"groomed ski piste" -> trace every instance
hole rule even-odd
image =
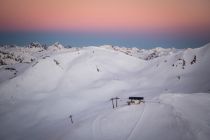
[[[32,43],[29,47],[5,46],[0,47],[0,140],[210,140],[210,44],[194,49],[172,49],[157,48],[149,50],[134,48],[125,48],[110,46],[109,45],[97,47],[93,46],[80,48],[64,48],[61,44],[57,43],[48,47],[43,47],[36,43]],[[140,96],[145,98],[145,103],[131,105],[127,105],[128,96]],[[118,103],[118,107],[113,109],[110,98],[119,97]],[[73,117],[71,122],[70,115]]]

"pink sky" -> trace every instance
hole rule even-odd
[[[210,0],[0,0],[0,30],[64,30],[106,30],[146,30],[178,30],[209,30],[210,28]]]

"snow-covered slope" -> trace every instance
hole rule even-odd
[[[183,50],[172,48],[167,48],[167,49],[159,47],[152,49],[147,50],[147,49],[132,48],[128,48],[115,46],[107,45],[103,45],[105,46],[101,46],[99,47],[109,49],[121,52],[126,54],[132,56],[145,60],[149,60],[159,57],[164,56],[182,51]]]
[[[76,48],[66,49],[60,44],[57,42],[54,44],[48,47],[37,42],[32,42],[32,43],[25,47],[20,47],[12,45],[13,46],[8,46],[6,45],[2,47],[0,47],[0,83],[6,80],[11,79],[15,77],[20,74],[32,64],[32,66],[36,65],[38,63],[39,59],[44,59],[54,54],[58,54],[64,52],[70,52],[78,50]]]
[[[147,140],[160,139],[175,140],[180,139],[184,140],[191,139],[209,140],[210,136],[210,107],[210,66],[208,61],[210,60],[210,43],[200,48],[182,50],[157,48],[152,50],[141,50],[136,48],[130,49],[108,46],[64,49],[58,42],[43,51],[41,55],[39,51],[33,51],[29,56],[36,56],[35,61],[28,63],[8,63],[11,65],[2,65],[0,72],[1,77],[0,90],[0,139],[18,139],[25,140],[32,139],[37,140],[70,139],[74,140],[87,139],[102,139],[106,140],[123,139],[140,139]],[[127,106],[127,101],[129,96],[144,96],[146,101],[144,104]],[[120,97],[118,108],[112,109],[110,98],[115,97]],[[21,49],[30,51],[35,47],[23,48],[17,48],[14,53]],[[73,125],[69,117],[71,114],[73,118]],[[17,73],[9,75],[8,72],[13,73]]]

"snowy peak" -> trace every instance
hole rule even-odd
[[[7,46],[0,47],[0,65],[12,65],[20,63],[30,63],[37,59],[38,59],[41,57],[45,57],[49,55],[50,54],[55,53],[58,51],[62,50],[64,47],[59,43],[58,42],[48,47],[46,45],[42,45],[38,42],[32,42],[26,47],[20,47],[16,46],[12,47],[5,45]],[[69,50],[71,49],[70,47]]]
[[[146,49],[132,48],[121,47],[109,45],[105,45],[103,46],[99,46],[102,48],[113,50],[124,53],[127,55],[133,56],[144,60],[151,60],[155,58],[169,55],[181,51],[181,50],[173,48],[163,48],[159,47],[152,49],[148,49],[148,50]]]
[[[61,50],[65,47],[62,45],[58,42],[55,43],[47,48],[48,50],[55,51]]]
[[[38,42],[34,42],[30,43],[27,47],[32,48],[44,48],[45,45],[42,45]]]
[[[34,57],[32,56],[32,52],[36,52],[41,50],[43,49],[37,49],[37,47],[34,51],[32,48],[24,48],[18,47],[14,47],[12,48],[0,48],[0,65],[13,65],[19,63],[29,63],[33,61]]]
[[[77,51],[90,48],[92,47],[74,48],[65,48],[64,50],[64,46],[57,42],[50,46],[42,45],[38,42],[32,42],[26,47],[20,47],[16,46],[12,47],[5,45],[7,46],[0,47],[0,65],[9,65],[21,63],[29,63],[38,58],[47,56],[49,54],[65,51]],[[210,43],[200,48],[194,49],[183,49],[167,48],[167,49],[159,47],[153,49],[145,50],[147,49],[132,48],[128,48],[115,46],[109,45],[105,45],[98,47],[103,49],[112,50],[118,52],[141,59],[146,60],[151,60],[159,57],[168,56],[175,54],[182,54],[183,51],[186,54],[190,53],[191,54],[195,52],[195,50],[206,50],[201,52],[201,56],[202,55],[209,51],[208,50],[210,47]]]
[[[198,64],[206,63],[209,59],[210,61],[210,44],[208,44],[200,48],[196,48],[194,49],[190,48],[186,49],[181,52],[176,54],[175,57],[177,58],[177,62],[182,64],[182,68],[184,69],[184,66],[188,65],[192,65],[197,63]]]

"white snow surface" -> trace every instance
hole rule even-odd
[[[33,44],[29,47],[7,47],[5,46],[0,48],[0,58],[1,62],[0,71],[0,139],[3,140],[140,140],[205,140],[210,140],[210,48],[210,43],[200,48],[178,50],[173,48],[171,49],[157,48],[150,50],[146,50],[135,48],[122,48],[108,45],[97,47],[93,46],[80,48],[64,48],[59,42],[45,49],[39,45]],[[143,96],[146,102],[136,105],[127,106],[128,96]],[[118,107],[113,109],[110,98],[119,96]],[[72,115],[73,123],[71,123],[69,115]]]

